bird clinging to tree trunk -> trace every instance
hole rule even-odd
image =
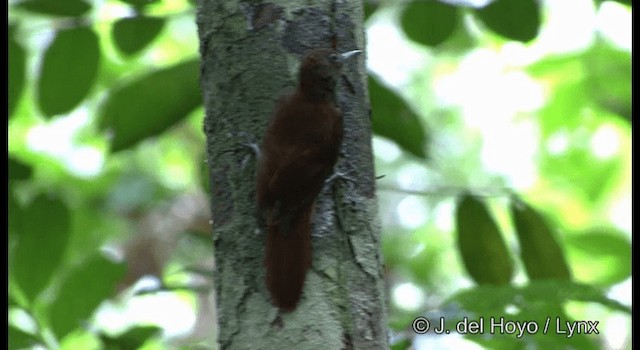
[[[362,52],[358,50],[340,53],[332,49],[314,49],[305,54],[300,66],[297,87],[293,93],[280,97],[276,105],[262,143],[257,173],[257,206],[259,218],[265,226],[267,233],[264,263],[266,268],[266,285],[271,295],[274,305],[287,312],[294,310],[300,300],[307,271],[311,265],[311,223],[316,199],[326,180],[332,173],[339,154],[343,135],[342,113],[335,104],[337,83],[340,78],[343,62]]]

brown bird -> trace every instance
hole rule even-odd
[[[264,263],[266,268],[266,285],[271,295],[274,305],[287,312],[294,310],[300,299],[307,271],[311,264],[311,221],[316,198],[321,190],[325,181],[332,173],[339,154],[343,133],[342,113],[335,105],[335,91],[344,61],[359,54],[360,50],[339,53],[332,49],[314,49],[305,54],[300,67],[297,87],[293,93],[279,98],[263,139],[257,173],[257,208],[259,218],[265,226],[267,233]]]

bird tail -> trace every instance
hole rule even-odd
[[[271,295],[274,305],[287,312],[292,311],[297,305],[301,296],[307,271],[311,265],[311,215],[313,207],[312,205],[297,213],[286,214],[274,223],[267,225],[267,232],[265,256],[264,262],[266,269],[266,285]]]

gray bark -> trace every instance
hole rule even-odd
[[[325,188],[319,197],[314,224],[312,267],[307,276],[302,299],[296,310],[286,315],[272,306],[264,283],[263,250],[265,238],[258,230],[255,215],[255,158],[238,144],[249,139],[259,144],[277,98],[285,89],[295,86],[298,64],[303,53],[312,48],[335,46],[338,51],[364,49],[363,10],[361,1],[275,1],[271,3],[259,3],[255,1],[199,0],[197,17],[202,60],[201,85],[206,112],[205,127],[211,194],[212,225],[216,266],[214,274],[216,289],[219,347],[225,349],[388,349],[385,296],[371,144],[371,128],[364,57],[345,68],[346,79],[338,87],[338,104],[344,115],[345,136],[336,170],[345,173],[354,181],[340,180]]]

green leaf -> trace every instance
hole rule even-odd
[[[14,325],[8,325],[8,349],[18,349],[33,348],[33,346],[41,342],[35,335],[27,333],[20,329],[13,326]]]
[[[508,284],[511,280],[513,273],[513,263],[505,242],[498,227],[489,213],[483,202],[470,195],[464,195],[458,202],[456,213],[456,229],[458,237],[458,248],[467,271],[478,284]]]
[[[56,336],[60,339],[80,325],[82,321],[88,320],[101,302],[115,293],[116,283],[121,279],[125,272],[125,265],[113,262],[104,257],[100,253],[96,253],[83,264],[71,270],[61,286],[59,291],[49,308],[49,315],[50,325]]]
[[[547,305],[558,304],[563,304],[569,301],[588,302],[598,303],[612,310],[631,314],[631,308],[606,296],[606,291],[590,285],[568,281],[551,280],[531,281],[526,285],[518,287],[510,286],[479,286],[459,292],[449,298],[445,304],[455,303],[460,305],[463,310],[482,315],[488,313],[504,314],[508,307],[514,306],[521,310],[530,310]]]
[[[390,346],[391,350],[401,350],[412,349],[412,344],[410,339],[402,339],[390,344]]]
[[[24,214],[22,208],[16,199],[13,191],[10,190],[8,194],[8,200],[7,204],[8,212],[8,223],[7,227],[9,236],[9,246],[10,250],[13,245],[12,239],[17,235],[17,232],[20,226],[18,222]]]
[[[142,8],[148,5],[158,2],[158,0],[119,0],[122,2],[130,5],[136,8]]]
[[[153,41],[153,40],[161,31],[165,23],[164,18],[139,16],[130,18],[124,18],[117,21],[112,28],[112,35],[116,46],[124,55],[132,55],[138,53]]]
[[[377,2],[368,1],[364,1],[364,17],[365,21],[374,13],[376,12],[379,7],[379,3]]]
[[[409,3],[404,9],[401,16],[401,25],[403,30],[410,39],[427,46],[435,46],[440,44],[450,37],[458,23],[458,8],[449,4],[434,0],[427,1],[423,0],[416,0]]]
[[[439,252],[436,252],[432,249],[425,248],[421,251],[411,256],[406,264],[406,268],[412,273],[412,279],[423,285],[429,285],[435,287],[439,286],[439,281],[437,268],[440,266],[440,260]],[[409,247],[404,252],[405,255],[408,250],[415,249],[415,243],[413,246]]]
[[[528,42],[532,40],[537,36],[541,22],[540,15],[540,8],[535,0],[521,0],[517,1],[511,0],[497,0],[484,7],[479,9],[475,9],[475,14],[489,29],[506,38],[523,42]]]
[[[631,85],[631,79],[632,75],[631,66],[631,52],[616,49],[603,40],[599,40],[597,44],[590,50],[584,54],[584,64],[585,64],[587,91],[591,99],[597,102],[605,108],[622,117],[627,121],[631,122],[632,115],[631,102],[632,98]]]
[[[48,117],[69,112],[79,104],[88,94],[96,79],[100,57],[100,50],[97,36],[91,29],[81,27],[58,31],[55,39],[45,53],[38,84],[38,99],[41,110]]]
[[[15,281],[27,299],[31,302],[35,301],[37,296],[47,285],[62,261],[69,237],[70,214],[64,202],[44,196],[39,196],[25,209],[15,211],[19,215],[14,226],[14,236],[17,242],[10,259],[11,267],[10,272],[13,276]]]
[[[406,253],[406,249],[410,249],[412,242],[404,235],[391,233],[382,235],[382,245],[383,255],[385,258],[385,267],[392,269],[408,264],[408,257]]]
[[[599,285],[608,286],[622,282],[631,276],[632,254],[631,241],[627,235],[612,228],[594,228],[581,233],[567,236],[567,251],[575,267],[576,278],[588,283],[594,283]]]
[[[160,134],[187,115],[201,104],[201,99],[199,85],[199,61],[195,59],[166,68],[162,69],[115,88],[110,93],[109,97],[102,107],[99,116],[101,128],[108,130],[113,133],[112,150],[116,152],[130,147],[144,139]]]
[[[617,2],[618,2],[618,3],[630,6],[632,6],[632,0],[612,0]]]
[[[18,7],[28,11],[46,15],[59,16],[67,16],[76,17],[85,14],[92,6],[81,0],[57,0],[53,1],[49,0],[26,0],[15,5]]]
[[[598,206],[601,200],[605,200],[610,192],[618,183],[624,169],[624,161],[621,157],[599,158],[594,155],[589,148],[581,147],[578,141],[561,154],[549,154],[548,150],[541,159],[540,164],[541,172],[545,174],[548,181],[557,183],[559,188],[563,187],[572,191],[586,204],[592,204],[594,208]],[[585,120],[585,126],[580,130],[573,131],[574,139],[581,137],[580,133],[587,129],[588,121]]]
[[[103,334],[100,337],[104,345],[108,349],[137,349],[142,347],[146,341],[159,334],[163,330],[156,326],[136,326],[138,327],[133,327],[118,336],[114,337]]]
[[[440,261],[441,253],[437,246],[439,245],[426,245],[421,238],[421,234],[406,235],[402,234],[389,233],[382,236],[382,243],[383,255],[385,258],[385,268],[391,271],[402,271],[402,274],[415,283],[424,286],[438,286],[441,281],[440,277],[441,272],[437,270],[441,268]],[[425,248],[416,251],[416,247],[424,244]],[[406,251],[414,251],[409,256]]]
[[[25,180],[31,177],[32,172],[32,168],[28,165],[9,156],[8,165],[8,170],[9,180]]]
[[[420,313],[416,311],[412,312],[401,309],[396,309],[390,313],[388,323],[389,328],[394,331],[402,332],[407,329],[411,326],[416,317],[420,316]]]
[[[372,126],[373,130],[377,135],[385,137],[393,141],[406,151],[420,158],[427,158],[426,153],[427,135],[419,117],[411,110],[399,96],[389,89],[378,82],[377,79],[369,75],[369,92],[372,108]]]
[[[599,157],[594,154],[590,140],[600,127],[610,125],[619,114],[613,115],[602,109],[601,105],[625,114],[624,109],[630,107],[630,101],[625,102],[624,91],[630,87],[630,77],[618,77],[625,74],[624,59],[611,64],[612,74],[607,77],[605,67],[608,63],[595,63],[598,50],[597,45],[589,51],[576,55],[545,59],[529,67],[528,71],[538,80],[545,81],[554,86],[550,99],[537,113],[544,144],[563,142],[567,145],[559,150],[553,150],[549,147],[543,148],[540,159],[540,170],[548,180],[575,193],[577,197],[586,199],[586,204],[600,205],[598,200],[604,200],[609,192],[618,182],[625,163],[621,157]],[[618,90],[620,95],[610,98],[603,97],[612,94]],[[611,81],[611,86],[605,86],[607,80]],[[603,99],[612,103],[608,107]],[[602,55],[605,60],[608,55]]]
[[[529,344],[531,348],[547,349],[566,348],[583,349],[599,349],[589,337],[583,335],[570,337],[560,332],[567,331],[566,321],[573,321],[564,312],[564,305],[570,301],[598,303],[613,310],[625,312],[631,315],[631,308],[607,297],[605,291],[589,285],[557,280],[547,280],[545,281],[531,281],[528,285],[520,287],[508,286],[480,286],[459,292],[454,295],[447,300],[443,309],[456,308],[460,309],[458,319],[467,316],[477,321],[480,318],[484,319],[485,332],[469,339],[483,344],[493,349],[509,349],[522,348],[522,344]],[[538,327],[538,332],[531,334],[525,333],[521,339],[510,333],[489,332],[491,317],[502,318],[506,321],[534,322]],[[547,332],[542,331],[548,321],[548,327]],[[601,322],[598,328],[601,333],[603,326]],[[452,324],[458,320],[451,317]]]
[[[10,24],[8,32],[8,72],[9,76],[8,93],[8,116],[11,117],[16,106],[22,94],[24,88],[26,67],[26,54],[24,49],[16,39],[15,36],[15,26]]]
[[[632,0],[611,0],[617,2],[624,5],[632,6]],[[609,0],[595,0],[595,3],[599,5],[600,4]]]
[[[555,237],[551,229],[542,216],[532,208],[518,198],[514,196],[511,203],[511,212],[520,246],[520,254],[529,278],[535,280],[556,279],[569,280],[571,277],[571,273],[562,249],[558,241]]]
[[[90,327],[83,328],[78,328],[64,337],[64,338],[60,340],[58,350],[92,349],[109,350],[104,348],[101,343],[98,337],[94,334],[95,330]]]
[[[586,73],[586,68],[583,63],[583,57],[575,55],[573,56],[553,57],[542,60],[528,67],[527,70],[535,79],[542,81],[547,81],[554,85],[554,92],[542,108],[539,114],[541,115],[539,119],[543,135],[545,137],[549,136],[563,128],[574,129],[579,128],[583,122],[583,118],[579,112],[589,103],[588,98],[585,93],[583,83]]]

